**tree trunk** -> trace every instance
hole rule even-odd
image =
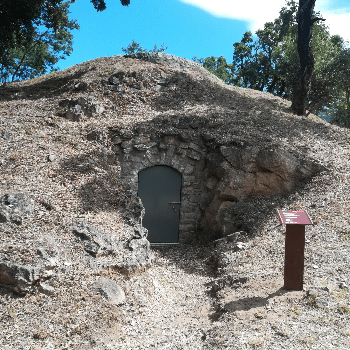
[[[305,115],[308,104],[308,96],[311,86],[311,81],[314,65],[314,59],[310,43],[312,36],[312,27],[315,20],[311,18],[316,0],[299,0],[299,8],[297,17],[298,27],[298,39],[297,46],[300,64],[299,74],[294,84],[292,95],[292,112],[299,115]]]

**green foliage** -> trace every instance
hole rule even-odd
[[[144,49],[141,45],[134,40],[132,40],[132,41],[126,48],[124,47],[123,46],[122,50],[125,54],[140,53],[153,52],[151,53],[163,52],[169,47],[164,48],[164,41],[162,44],[160,48],[158,49],[156,44],[152,50],[150,50]]]
[[[24,79],[31,78],[46,73],[49,68],[53,71],[58,69],[53,67],[58,60],[63,58],[72,52],[72,36],[69,31],[80,28],[77,23],[68,19],[68,11],[70,4],[75,2],[75,0],[28,0],[0,0],[0,82],[5,82],[9,79]],[[102,11],[106,9],[106,5],[104,0],[90,0],[97,11]],[[130,5],[130,0],[119,0],[124,7]]]
[[[232,74],[231,72],[232,68],[232,64],[227,64],[227,63],[226,59],[222,56],[215,58],[214,56],[208,57],[204,59],[203,58],[199,59],[198,60],[196,56],[191,59],[195,62],[196,62],[201,65],[205,68],[210,72],[215,75],[226,83],[229,84],[231,83],[231,78]]]
[[[104,0],[91,0],[91,2],[96,10],[98,11],[102,11],[106,9],[106,5]],[[120,0],[121,4],[124,6],[128,6],[130,4],[130,0]],[[75,2],[75,0],[71,1],[74,2]]]
[[[12,81],[19,80],[30,79],[45,74],[48,70],[53,71],[58,70],[54,66],[59,59],[63,59],[72,52],[73,37],[70,31],[74,29],[80,29],[76,22],[68,19],[69,9],[70,2],[66,2],[59,5],[61,13],[61,17],[58,21],[56,31],[52,28],[41,31],[37,28],[33,28],[32,34],[26,37],[26,41],[17,41],[14,34],[13,41],[14,45],[6,50],[4,55],[0,59],[0,75],[1,82],[6,82],[10,77]]]
[[[327,111],[331,118],[331,123],[347,127],[350,127],[350,49],[342,48],[337,56],[333,58],[331,62],[327,66],[327,75],[332,84],[332,94],[333,98],[331,102],[327,107],[331,110]]]
[[[218,58],[210,57],[198,59],[193,59],[228,84],[262,91],[266,91],[290,100],[292,96],[294,83],[298,77],[300,66],[297,45],[297,38],[298,28],[297,19],[298,5],[295,0],[286,1],[286,6],[281,8],[279,17],[272,22],[265,23],[264,29],[255,31],[258,39],[254,41],[250,31],[244,33],[241,41],[233,44],[234,49],[232,64],[228,64],[223,57]],[[322,23],[315,22],[313,26],[313,33],[311,44],[315,61],[314,72],[312,76],[308,111],[317,114],[326,112],[333,115],[332,121],[344,121],[350,110],[346,101],[349,94],[347,88],[349,80],[347,73],[350,59],[348,54],[344,53],[344,41],[339,35],[331,36],[326,26]],[[319,16],[319,12],[312,15]]]

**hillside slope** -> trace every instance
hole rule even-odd
[[[120,56],[98,58],[49,75],[0,87],[0,197],[12,193],[25,193],[33,202],[32,214],[22,219],[0,220],[0,261],[34,266],[40,259],[39,248],[55,259],[46,276],[44,287],[35,286],[23,296],[11,291],[6,283],[0,284],[0,349],[145,349],[251,349],[255,348],[296,349],[349,348],[349,291],[346,287],[349,281],[349,174],[350,136],[348,130],[331,125],[315,116],[299,117],[290,113],[290,102],[266,93],[226,85],[203,68],[191,62],[162,54],[160,62]],[[219,249],[213,243],[152,248],[155,256],[151,267],[131,275],[102,265],[96,266],[70,228],[77,220],[84,220],[99,227],[118,241],[120,254],[113,254],[114,263],[120,262],[128,252],[125,247],[132,237],[126,218],[126,207],[130,201],[119,179],[120,169],[117,163],[108,161],[111,145],[88,141],[87,136],[92,130],[104,128],[132,129],[138,124],[171,134],[174,121],[184,116],[190,116],[205,124],[218,143],[279,147],[301,158],[314,159],[328,170],[303,183],[289,196],[255,197],[245,207],[251,238],[244,238],[245,248],[227,247],[213,255],[213,251]],[[316,224],[306,229],[305,292],[283,291],[284,236],[282,228],[276,228],[275,207],[282,209],[306,209]],[[126,298],[122,305],[113,305],[100,294],[88,287],[101,277],[115,280],[124,290]],[[99,112],[68,114],[62,100],[91,98],[99,108]],[[118,92],[111,84],[114,73],[125,71],[125,87]],[[328,290],[318,289],[321,299],[306,297],[306,292],[313,286],[327,286]]]

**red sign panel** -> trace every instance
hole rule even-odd
[[[278,210],[278,214],[280,222],[283,224],[292,224],[309,225],[313,225],[313,224],[309,216],[306,211],[300,211],[282,210]]]

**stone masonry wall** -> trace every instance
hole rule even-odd
[[[132,195],[137,195],[138,187],[138,173],[143,169],[157,165],[164,165],[172,167],[181,173],[182,181],[179,232],[179,242],[188,242],[193,239],[197,230],[202,215],[200,210],[199,203],[200,202],[203,173],[205,165],[204,157],[206,152],[204,147],[199,140],[195,142],[188,139],[181,138],[177,135],[164,135],[158,138],[145,135],[131,136],[124,133],[115,133],[111,140],[113,145],[112,148],[116,155],[121,167],[121,177],[123,182],[129,185],[130,189]]]

